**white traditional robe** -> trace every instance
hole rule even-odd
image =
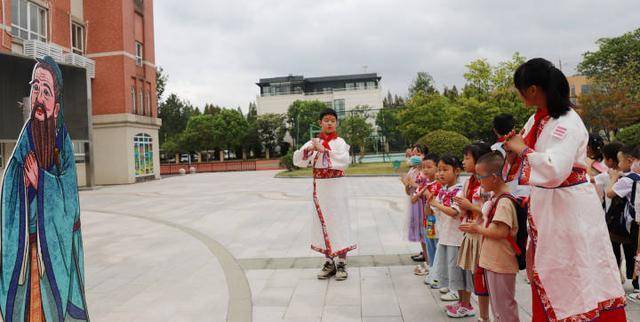
[[[350,216],[348,205],[348,190],[342,174],[350,162],[349,151],[350,147],[341,137],[329,141],[330,149],[322,153],[316,151],[309,153],[305,150],[313,145],[311,140],[294,152],[293,161],[297,167],[313,167],[314,171],[312,203],[312,219],[310,235],[311,248],[330,257],[336,257],[356,248],[356,244],[352,239]]]
[[[609,310],[623,307],[625,303],[625,294],[619,279],[619,271],[612,249],[602,207],[594,187],[584,178],[586,167],[586,148],[588,140],[588,132],[578,114],[572,110],[557,119],[550,118],[541,131],[534,150],[525,153],[523,176],[531,186],[529,226],[531,239],[529,250],[535,250],[533,257],[533,267],[528,263],[528,269],[549,321],[588,321],[595,318],[604,310]],[[524,127],[525,135],[530,131],[535,121],[532,116]]]

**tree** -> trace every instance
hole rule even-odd
[[[264,145],[267,156],[269,158],[273,150],[283,141],[286,130],[285,116],[281,114],[268,113],[257,117],[256,123],[259,141]]]
[[[222,110],[222,107],[210,103],[206,103],[203,110],[203,114],[207,115],[211,115],[215,116],[216,115]]]
[[[254,102],[249,102],[248,112],[246,118],[247,122],[249,126],[245,140],[243,145],[246,150],[253,154],[253,156],[258,157],[261,155],[263,147],[260,137],[259,132],[257,121],[258,116],[256,106]]]
[[[409,88],[409,98],[413,97],[420,92],[426,95],[430,95],[438,93],[435,87],[433,77],[429,74],[425,72],[418,72],[416,77]]]
[[[215,130],[214,129],[215,147],[223,149],[242,149],[244,139],[245,139],[249,129],[249,124],[242,114],[236,110],[230,109],[222,109],[214,118],[213,122]]]
[[[181,99],[175,94],[171,94],[165,101],[159,104],[158,109],[158,117],[163,120],[162,125],[159,131],[159,137],[161,145],[166,140],[172,138],[176,139],[176,136],[182,132],[186,128],[188,121],[192,115],[196,114],[197,109],[196,109],[189,103]]]
[[[405,143],[399,130],[400,120],[400,108],[384,108],[377,112],[376,119],[376,124],[379,129],[379,133],[385,137],[389,145],[390,150],[399,150],[404,147]]]
[[[419,92],[408,100],[405,108],[399,112],[400,122],[398,129],[407,142],[413,143],[421,137],[430,132],[438,129],[442,129],[446,122],[451,111],[452,105],[448,99],[440,95],[427,95],[423,92]]]
[[[627,90],[629,96],[637,98],[640,93],[640,28],[634,31],[623,34],[622,36],[610,38],[601,38],[596,42],[599,47],[597,51],[584,53],[582,62],[578,66],[578,72],[601,84],[605,89],[614,90]]]
[[[583,94],[579,101],[579,108],[588,126],[594,129],[607,131],[607,135],[614,134],[621,128],[640,122],[640,28],[634,31],[626,33],[619,37],[598,39],[597,43],[599,47],[597,51],[587,52],[583,55],[583,60],[578,66],[578,72],[588,77],[592,82],[589,93]]]
[[[453,101],[454,100],[458,98],[459,94],[456,86],[454,84],[453,86],[450,90],[449,88],[445,86],[445,87],[443,90],[443,95]]]
[[[159,66],[156,69],[156,92],[158,105],[162,100],[162,96],[165,90],[168,79],[168,75],[165,73],[163,68]]]
[[[207,115],[199,115],[191,117],[184,132],[180,134],[179,145],[183,151],[199,153],[200,151],[211,150],[218,147],[216,140],[217,130],[215,127],[214,116],[206,114]]]
[[[361,113],[353,113],[340,121],[338,131],[343,138],[351,145],[359,148],[359,153],[361,158],[364,156],[366,139],[373,133],[373,126],[367,122],[366,116]]]
[[[325,104],[319,101],[304,101],[298,100],[293,102],[289,108],[287,114],[287,122],[289,125],[289,133],[295,141],[296,146],[299,146],[310,139],[309,134],[310,125],[314,124],[317,125],[320,112],[326,108]]]
[[[423,144],[428,146],[430,151],[431,152],[441,156],[443,155],[450,154],[460,158],[462,157],[463,148],[467,145],[471,143],[471,141],[463,135],[454,131],[437,130],[427,134],[419,139],[417,143]]]

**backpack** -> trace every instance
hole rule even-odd
[[[528,238],[527,226],[528,206],[528,198],[519,198],[509,194],[503,194],[496,198],[488,217],[487,227],[492,222],[496,209],[498,203],[500,199],[506,198],[512,201],[515,208],[518,226],[518,228],[515,239],[510,235],[506,238],[512,246],[516,254],[517,263],[520,270],[526,269],[526,245]]]
[[[634,243],[637,241],[632,239],[632,234],[627,230],[626,223],[626,219],[624,215],[626,207],[629,207],[629,211],[632,217],[636,220],[636,210],[634,206],[636,199],[636,190],[637,186],[640,181],[640,174],[632,173],[626,176],[634,181],[630,195],[623,197],[615,196],[611,200],[611,204],[605,216],[607,227],[609,231],[611,240],[618,243]]]

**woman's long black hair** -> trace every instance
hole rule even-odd
[[[545,92],[546,96],[548,110],[550,117],[557,118],[565,114],[571,109],[573,105],[570,100],[569,95],[569,85],[567,79],[563,73],[550,62],[542,58],[535,58],[526,62],[518,67],[514,74],[514,85],[523,95],[528,87],[535,85],[538,86]]]

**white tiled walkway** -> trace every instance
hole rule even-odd
[[[227,321],[259,321],[369,321],[384,322],[407,321],[446,321],[437,292],[429,290],[412,272],[413,266],[362,266],[349,268],[350,278],[343,282],[315,280],[316,269],[294,268],[256,269],[242,270],[240,264],[276,258],[281,262],[288,258],[315,257],[308,244],[310,179],[276,179],[272,171],[188,175],[133,185],[107,187],[81,192],[86,277],[89,312],[93,321]],[[403,240],[402,228],[405,218],[405,198],[398,179],[391,177],[349,178],[345,180],[350,189],[353,226],[359,247],[352,255],[389,255],[414,253],[419,247]],[[529,287],[521,281],[518,285],[522,321],[528,321]],[[640,307],[632,303],[628,308],[630,320],[640,321]]]

